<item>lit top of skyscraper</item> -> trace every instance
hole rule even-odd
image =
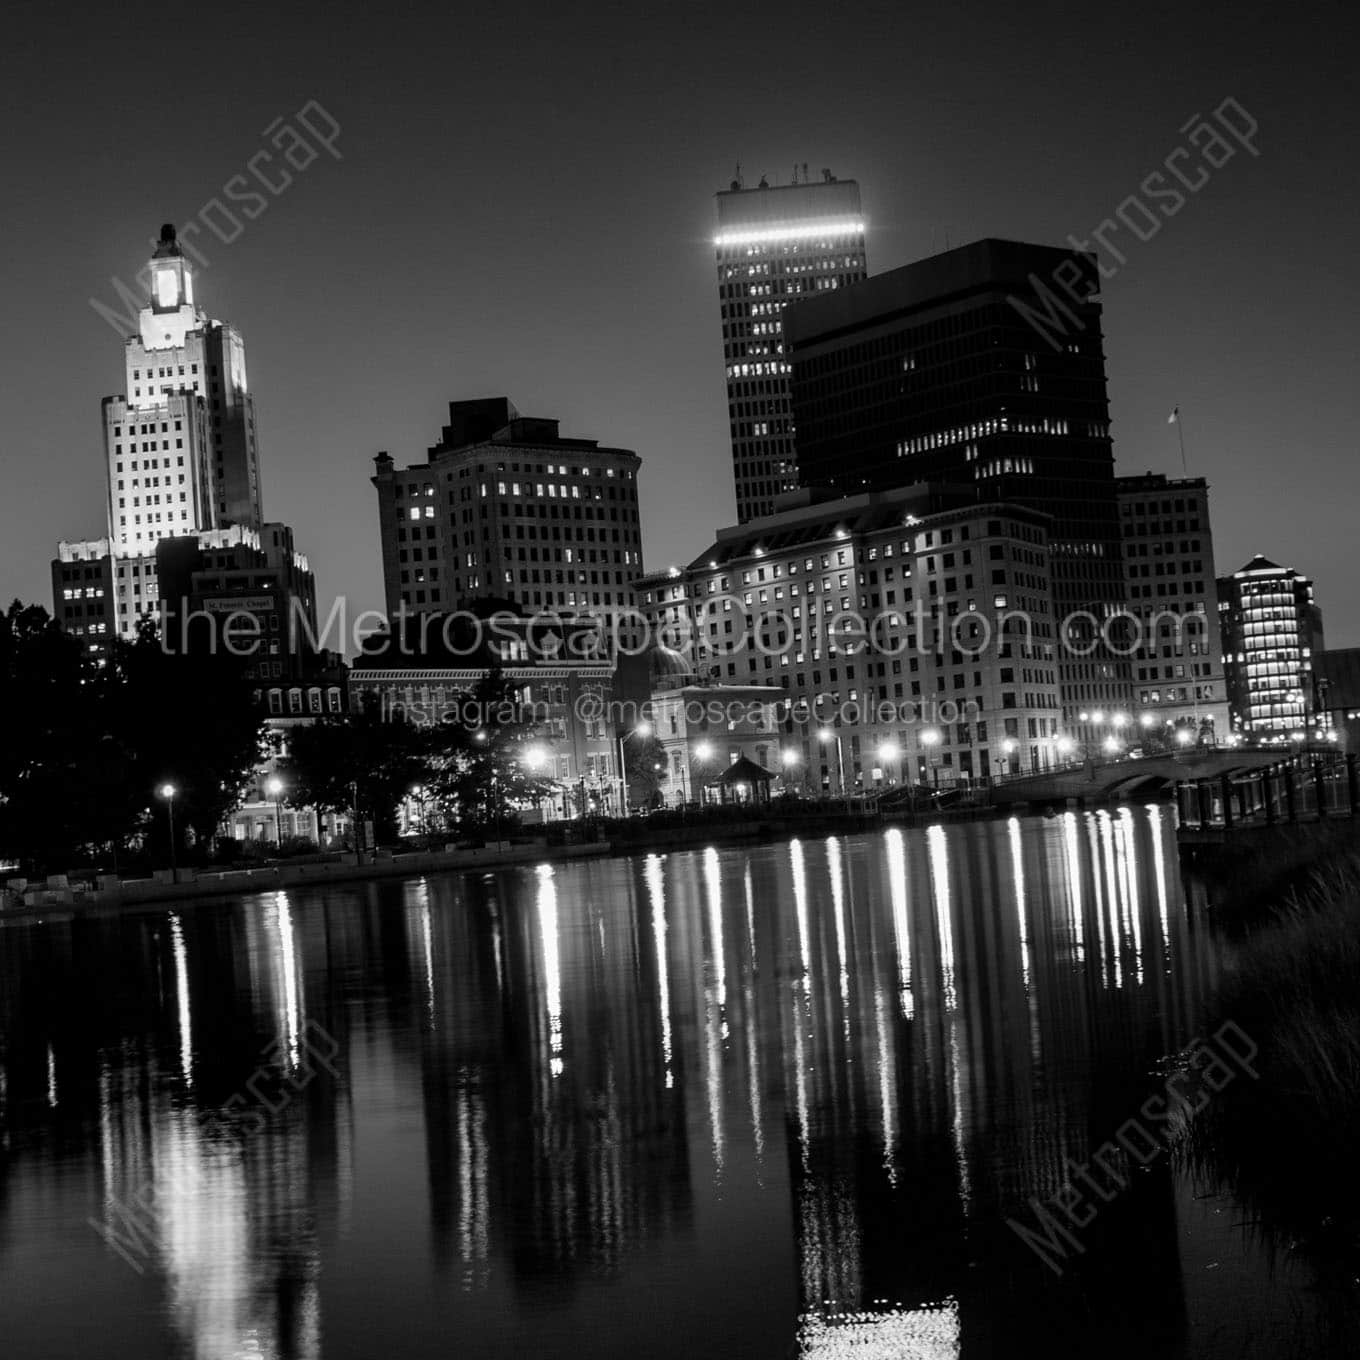
[[[821,181],[810,182],[805,165],[790,185],[770,187],[764,178],[751,190],[739,178],[717,196],[716,251],[738,522],[773,513],[775,496],[797,487],[794,435],[781,313],[789,303],[866,277],[865,230],[857,182],[839,180],[823,169]]]

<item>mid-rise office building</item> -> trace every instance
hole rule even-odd
[[[228,656],[242,666],[243,677],[266,716],[266,754],[255,769],[253,791],[225,817],[220,833],[236,840],[271,841],[297,836],[322,844],[350,833],[348,816],[284,807],[279,796],[269,790],[287,753],[292,729],[324,715],[338,716],[347,710],[347,669],[340,655],[316,647],[315,581],[306,557],[295,548],[292,532],[284,523],[265,523],[258,530],[235,526],[185,538],[164,539],[156,547],[156,575],[163,598],[161,621],[163,644],[169,652]]]
[[[1151,472],[1117,479],[1127,607],[1133,621],[1126,643],[1132,668],[1133,700],[1146,727],[1186,729],[1207,743],[1223,738],[1231,729],[1224,676],[1207,482],[1202,478],[1172,478]]]
[[[726,381],[738,522],[773,513],[775,497],[798,486],[793,421],[782,320],[784,309],[794,301],[854,283],[866,276],[865,228],[857,182],[838,179],[825,169],[819,182],[808,179],[806,165],[791,185],[771,187],[763,177],[755,188],[746,188],[739,178],[716,196],[717,229],[715,239]]]
[[[976,501],[954,489],[922,485],[837,499],[803,492],[778,513],[719,532],[711,546],[687,566],[638,582],[638,604],[659,643],[690,658],[698,684],[779,686],[787,699],[780,712],[779,767],[802,766],[809,790],[838,793],[902,782],[960,783],[1050,767],[1071,754],[1074,745],[1060,725],[1049,517],[1031,508]]]
[[[631,585],[642,569],[637,483],[640,458],[630,450],[601,446],[596,440],[561,437],[557,420],[523,417],[506,398],[451,402],[450,422],[424,462],[400,468],[386,452],[378,453],[373,483],[377,491],[388,614],[451,610],[472,599],[504,599],[531,611],[554,610],[566,615],[614,616],[631,606]]]
[[[1234,729],[1252,741],[1289,741],[1295,734],[1310,735],[1318,723],[1314,690],[1314,655],[1324,650],[1321,614],[1314,601],[1312,580],[1259,554],[1233,574],[1218,579],[1217,588],[1225,676]]]
[[[194,537],[163,540],[157,547],[157,578],[164,599],[161,623],[165,647],[173,653],[200,650],[229,654],[245,662],[246,674],[270,718],[314,716],[344,712],[344,672],[338,656],[318,648],[314,575],[305,556],[296,549],[290,527],[271,522],[254,531],[238,526]]]
[[[1051,546],[1055,601],[1066,628],[1058,658],[1065,722],[1090,742],[1100,734],[1080,721],[1080,712],[1130,706],[1130,666],[1110,643],[1125,594],[1095,258],[1054,248],[989,238],[800,302],[785,313],[800,480],[804,486],[826,486],[848,495],[930,480],[972,483],[979,499],[1028,505],[1052,517]]]

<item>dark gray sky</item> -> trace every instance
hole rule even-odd
[[[267,514],[294,524],[317,572],[322,605],[343,592],[357,611],[383,599],[370,456],[381,447],[411,462],[436,438],[449,398],[506,393],[527,413],[560,417],[564,431],[639,451],[647,567],[692,556],[733,511],[711,237],[712,195],[734,172],[786,182],[795,160],[861,181],[873,273],[985,234],[1049,241],[1087,235],[1183,141],[1182,124],[1232,96],[1259,121],[1259,159],[1240,151],[1149,241],[1114,235],[1128,259],[1106,286],[1106,330],[1116,454],[1121,471],[1179,470],[1170,407],[1182,406],[1192,471],[1210,477],[1219,570],[1233,569],[1258,550],[1316,576],[1332,645],[1360,642],[1360,605],[1349,595],[1360,484],[1355,415],[1360,333],[1355,5],[752,4],[387,4],[187,6],[9,7],[1,63],[6,324],[0,337],[5,451],[0,497],[0,595],[50,602],[48,567],[57,539],[103,532],[100,397],[122,390],[121,342],[88,301],[114,302],[113,275],[132,282],[161,221],[187,222],[268,142],[265,127],[316,100],[340,123],[339,161],[322,154],[228,245],[202,232],[201,300],[244,333],[261,432]]]

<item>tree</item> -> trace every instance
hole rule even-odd
[[[116,860],[120,844],[145,832],[158,841],[168,836],[167,820],[154,815],[155,789],[166,781],[176,785],[176,830],[193,829],[201,840],[209,837],[248,784],[258,757],[263,720],[239,661],[231,657],[171,655],[162,648],[155,626],[147,622],[133,642],[115,641],[101,667],[40,608],[15,602],[0,620],[0,698],[8,730],[0,748],[0,851],[31,868],[59,869],[104,851]]]
[[[452,821],[475,827],[503,829],[512,814],[512,805],[533,804],[554,794],[555,784],[529,757],[538,744],[536,727],[524,718],[523,706],[514,687],[498,668],[488,671],[452,710],[461,718],[472,713],[478,722],[444,723],[434,730],[435,768],[428,782],[444,814]]]
[[[154,622],[144,621],[134,641],[117,640],[97,681],[105,729],[123,753],[128,784],[143,808],[151,808],[157,787],[167,782],[174,784],[176,834],[191,828],[199,840],[208,840],[250,787],[263,754],[264,712],[252,693],[244,659],[224,654],[167,652]],[[153,838],[160,840],[165,819],[153,815],[150,822]]]
[[[26,606],[15,600],[0,620],[0,708],[7,729],[0,745],[0,855],[17,860],[28,871],[62,868],[88,843],[103,838],[109,828],[90,798],[89,762],[101,732],[83,648],[38,606]]]
[[[280,764],[292,803],[332,812],[354,807],[356,820],[368,816],[374,821],[376,839],[390,841],[397,835],[396,808],[412,787],[429,783],[432,769],[430,738],[398,712],[386,712],[377,695],[366,694],[360,710],[340,716],[328,716],[292,732],[288,757]]]
[[[663,799],[662,791],[669,778],[666,749],[655,735],[645,737],[636,735],[624,739],[627,785],[627,800],[630,806],[638,804],[648,808],[659,806]]]

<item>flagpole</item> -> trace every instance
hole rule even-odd
[[[1192,660],[1190,667],[1190,691],[1192,696],[1194,729],[1194,743],[1198,748],[1201,726],[1199,696],[1199,677],[1194,674],[1196,667]],[[1183,475],[1188,475],[1188,470],[1183,431],[1183,418],[1178,405],[1173,408],[1171,419],[1176,426],[1182,463]],[[1207,639],[1208,631],[1206,619],[1203,636]]]

